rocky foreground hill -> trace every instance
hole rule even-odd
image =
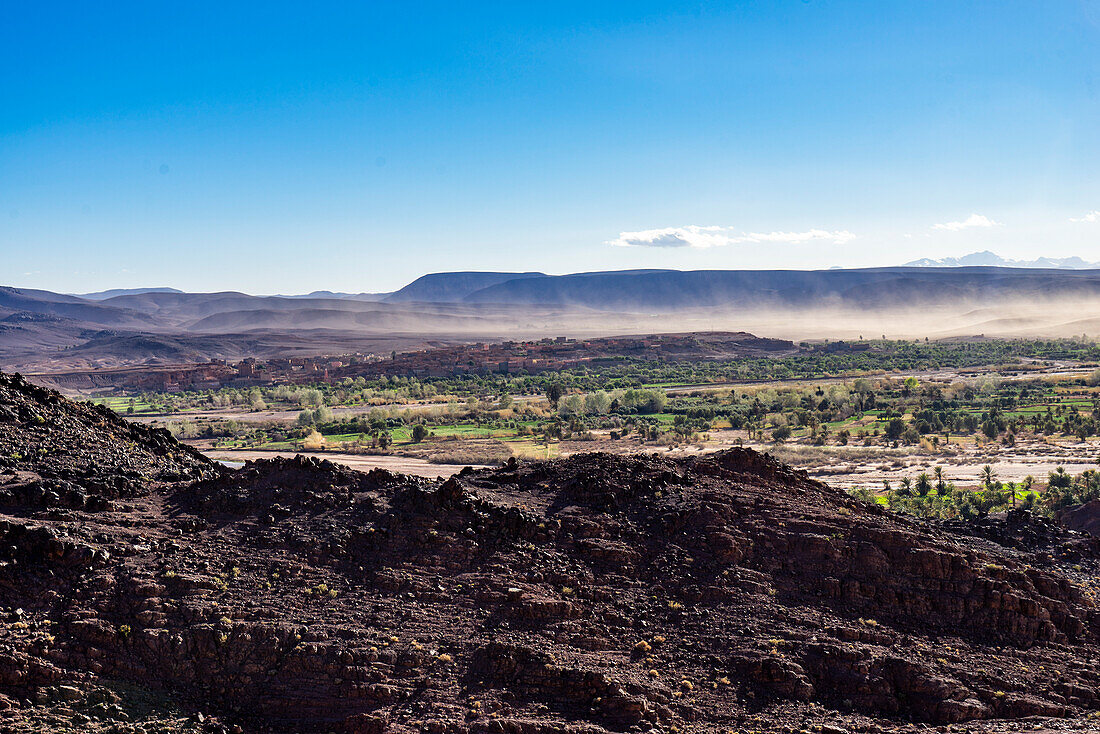
[[[436,482],[376,471],[365,474],[313,459],[259,461],[230,472],[157,433],[0,374],[0,731],[463,732],[836,732],[1100,730],[1100,615],[1095,604],[1099,549],[1094,538],[1016,516],[999,527],[934,527],[871,508],[752,451],[736,450],[699,458],[587,456],[462,473]]]

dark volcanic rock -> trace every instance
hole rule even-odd
[[[258,732],[450,732],[753,731],[914,731],[908,722],[965,723],[974,731],[1009,731],[1025,717],[1061,717],[1058,727],[1086,731],[1100,703],[1094,557],[1084,545],[1072,567],[1053,551],[1081,538],[1031,517],[1015,516],[970,527],[934,526],[869,507],[753,451],[737,450],[693,458],[593,455],[472,471],[436,483],[378,471],[365,474],[313,459],[261,461],[218,475],[200,459],[164,459],[140,431],[131,450],[106,444],[121,454],[93,476],[137,466],[162,479],[126,500],[127,507],[48,509],[12,493],[9,515],[0,515],[0,630],[0,718],[30,722],[56,695],[75,699],[91,686],[120,680],[171,699],[182,716],[217,714],[220,726]],[[21,458],[18,472],[40,473],[49,467]],[[167,440],[166,455],[191,456]],[[166,483],[172,470],[196,479]],[[129,429],[110,422],[109,437]],[[85,411],[61,402],[60,413]]]
[[[1095,559],[1100,558],[1100,539],[1084,531],[1084,527],[1074,527],[1073,520],[1067,521],[1067,513],[1063,512],[1054,520],[1026,509],[1013,509],[1003,513],[971,519],[959,519],[935,522],[935,526],[954,533],[989,540],[1006,549],[1012,549],[1027,554],[1044,554],[1066,560],[1088,558]],[[1086,516],[1089,510],[1085,510],[1078,518]]]
[[[1093,536],[1100,536],[1100,500],[1092,500],[1085,503],[1066,508],[1058,513],[1058,521],[1069,529],[1091,534]]]
[[[0,374],[0,504],[97,510],[105,509],[108,500],[144,494],[153,482],[173,482],[215,475],[218,466],[194,450],[176,442],[168,432],[124,421],[106,407],[68,401],[57,392],[33,385],[17,375]]]
[[[352,503],[355,493],[402,483],[403,478],[381,469],[364,474],[328,461],[299,455],[291,459],[280,458],[262,459],[248,463],[236,472],[226,473],[198,482],[175,494],[175,499],[181,507],[205,515],[224,513],[234,515],[277,513],[283,516],[305,512],[317,512],[345,507]]]

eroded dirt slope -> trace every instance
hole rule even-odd
[[[166,438],[2,378],[0,437],[10,472],[0,479],[0,715],[11,730],[146,730],[526,732],[678,731],[893,731],[962,722],[969,730],[1012,730],[1022,725],[1091,731],[1100,702],[1095,584],[1097,548],[1094,539],[1018,515],[1000,525],[932,527],[866,506],[748,449],[688,459],[592,455],[461,473],[446,481],[419,480],[378,470],[367,474],[306,458],[257,461],[234,473],[214,467]],[[13,491],[28,471],[102,500],[67,501],[56,490]],[[123,490],[105,491],[106,479],[132,472]]]

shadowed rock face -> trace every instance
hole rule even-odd
[[[236,472],[218,471],[159,434],[134,433],[122,447],[127,424],[42,391],[29,392],[5,377],[2,407],[16,415],[0,428],[5,443],[42,441],[32,410],[48,417],[54,447],[81,470],[65,480],[90,497],[107,478],[135,470],[137,484],[92,504],[43,503],[9,490],[0,520],[0,654],[0,717],[24,723],[47,711],[91,712],[103,686],[127,681],[178,706],[178,719],[143,712],[130,724],[88,714],[84,729],[203,718],[205,728],[240,726],[243,731],[328,732],[436,731],[592,732],[661,729],[798,731],[822,723],[862,731],[906,730],[907,722],[968,722],[984,731],[1008,730],[1020,716],[1061,717],[1085,731],[1098,700],[1095,544],[1087,538],[1017,517],[1009,529],[932,527],[863,505],[762,455],[742,449],[696,458],[586,456],[462,473],[435,483],[379,471],[366,474],[314,459],[257,461]],[[23,459],[0,484],[57,464]],[[99,420],[106,425],[105,444],[82,439]],[[1041,538],[1037,553],[1023,541]]]
[[[1100,500],[1092,500],[1083,504],[1063,509],[1058,515],[1058,520],[1066,527],[1100,537]]]
[[[185,481],[213,475],[220,469],[198,452],[175,441],[167,431],[126,422],[105,407],[67,401],[56,392],[30,384],[19,376],[0,373],[0,510],[6,507],[66,508],[105,510],[113,499],[147,494],[152,481]]]
[[[33,471],[44,473],[93,476],[109,472],[134,474],[146,479],[175,481],[207,475],[215,464],[196,451],[175,441],[167,431],[125,421],[104,406],[69,401],[56,392],[33,385],[18,375],[0,374],[0,469]]]

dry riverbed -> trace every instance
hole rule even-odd
[[[991,444],[986,447],[958,446],[931,451],[916,447],[891,448],[878,446],[825,446],[787,445],[769,448],[781,460],[808,471],[812,476],[842,489],[865,487],[873,490],[880,489],[886,480],[894,485],[904,477],[914,478],[922,472],[932,473],[935,466],[943,466],[945,479],[961,486],[979,485],[984,466],[991,466],[997,480],[1019,482],[1029,476],[1044,484],[1048,474],[1060,467],[1072,474],[1097,469],[1100,446],[1096,441],[1082,442],[1074,440],[1062,443],[1035,441],[1022,441],[1012,448]],[[770,450],[767,445],[759,445],[760,450]]]
[[[886,480],[895,486],[904,477],[914,478],[924,471],[931,475],[935,466],[943,466],[945,479],[963,487],[978,486],[984,466],[992,466],[997,480],[1020,482],[1029,476],[1044,484],[1048,474],[1060,466],[1073,475],[1100,467],[1100,440],[1022,440],[1012,448],[993,443],[978,447],[972,443],[942,446],[932,450],[918,446],[889,447],[880,445],[816,446],[795,442],[778,445],[768,442],[746,441],[743,432],[715,431],[707,442],[673,447],[639,443],[633,438],[614,440],[602,435],[595,440],[553,442],[549,450],[537,446],[535,452],[520,452],[521,445],[487,440],[426,442],[406,451],[398,448],[395,453],[378,455],[335,451],[308,452],[213,448],[210,441],[189,442],[211,458],[228,463],[306,453],[362,470],[377,468],[425,477],[448,477],[465,465],[482,466],[499,463],[488,459],[495,452],[512,450],[520,458],[565,457],[581,453],[602,452],[618,454],[658,453],[676,455],[707,453],[741,445],[769,453],[831,486],[847,490],[861,486],[878,491]],[[444,450],[456,456],[452,463],[435,455]],[[484,458],[460,461],[462,455]]]

